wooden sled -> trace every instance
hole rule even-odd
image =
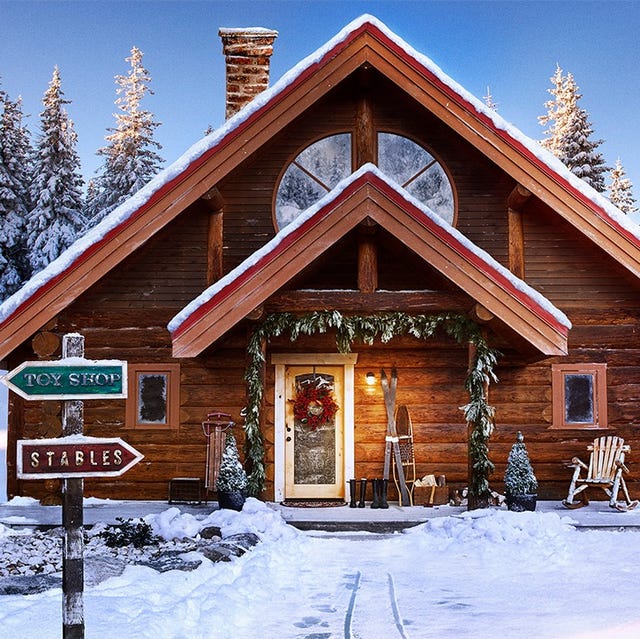
[[[622,511],[630,510],[638,506],[638,501],[630,498],[623,474],[629,472],[624,463],[626,453],[630,452],[630,446],[625,444],[622,438],[615,436],[603,436],[594,440],[586,449],[591,453],[588,466],[575,456],[569,467],[574,467],[574,472],[570,485],[567,498],[562,502],[565,507],[572,509],[578,508],[588,505],[589,501],[586,492],[587,488],[594,487],[602,489],[609,497],[609,506]],[[619,502],[618,495],[621,488],[624,496],[624,503]],[[580,477],[582,471],[586,471],[586,476]],[[578,495],[580,500],[575,500]]]

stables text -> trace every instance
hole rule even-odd
[[[71,467],[79,468],[96,467],[120,466],[123,462],[123,455],[121,450],[111,450],[107,449],[97,450],[92,449],[86,450],[76,449],[63,449],[59,448],[55,450],[34,450],[30,453],[28,467],[33,470],[39,469],[54,470],[60,470]]]
[[[119,476],[144,457],[131,446],[119,438],[114,439],[72,436],[73,438],[62,438],[55,440],[17,440],[18,456],[18,475],[22,478],[30,479],[51,477],[100,476]]]

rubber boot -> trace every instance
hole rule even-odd
[[[349,483],[350,498],[349,507],[351,508],[355,508],[356,506],[356,480],[354,479],[350,479],[348,483]]]
[[[372,485],[373,499],[370,507],[376,509],[380,507],[379,496],[379,484],[381,480],[377,479],[372,479]]]
[[[383,480],[379,480],[379,491],[380,493],[379,508],[384,509],[388,509],[389,507],[387,500],[387,496],[388,486],[389,480],[385,479],[381,479]]]
[[[363,477],[360,481],[360,500],[358,504],[358,508],[364,508],[365,506],[366,489],[367,483],[367,479]]]

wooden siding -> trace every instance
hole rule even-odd
[[[240,411],[245,404],[246,324],[242,324],[196,359],[173,360],[166,324],[171,317],[206,286],[207,211],[196,202],[142,248],[113,269],[57,317],[54,332],[80,331],[85,335],[88,358],[120,358],[139,363],[181,362],[180,428],[175,431],[130,431],[124,426],[124,401],[85,403],[86,434],[101,436],[120,435],[145,454],[143,462],[117,481],[87,480],[85,494],[113,498],[165,499],[171,476],[204,476],[205,441],[199,426],[209,410],[227,411],[241,424]],[[526,280],[568,314],[574,325],[569,337],[570,353],[563,361],[607,363],[609,430],[630,442],[631,494],[638,497],[640,471],[640,301],[638,282],[606,254],[533,196],[523,210]],[[419,475],[430,473],[445,474],[452,488],[465,485],[467,470],[467,430],[459,407],[468,401],[463,386],[467,360],[466,349],[447,340],[424,343],[396,339],[389,344],[355,348],[359,356],[356,372],[356,476],[380,476],[386,420],[380,389],[372,391],[364,384],[364,373],[397,366],[399,373],[398,403],[409,405],[414,425]],[[457,228],[505,265],[508,261],[506,199],[516,183],[459,136],[379,75],[373,85],[374,121],[378,127],[407,135],[429,148],[447,168],[455,186],[458,206]],[[551,365],[557,358],[529,364],[510,345],[488,332],[488,337],[506,352],[496,371],[500,381],[490,389],[490,403],[496,407],[496,428],[490,443],[490,458],[497,464],[492,486],[501,492],[503,468],[517,430],[522,430],[540,483],[540,497],[558,499],[566,494],[571,473],[564,465],[573,455],[584,456],[586,446],[600,431],[552,429]],[[257,151],[218,185],[224,198],[225,270],[234,267],[273,236],[272,196],[280,171],[295,154],[318,137],[353,127],[354,86],[347,80]],[[356,237],[350,234],[297,278],[294,285],[301,288],[356,288]],[[385,235],[379,259],[381,288],[402,289],[429,282],[427,288],[446,290],[445,280],[404,251],[398,243]],[[25,402],[12,395],[9,464],[13,463],[11,447],[16,438],[60,434],[60,403]],[[267,366],[264,423],[268,477],[273,477],[273,368]],[[270,345],[271,350],[327,351],[329,337],[314,337],[292,344],[285,340]],[[8,493],[45,496],[50,489],[42,482],[18,482],[11,478]],[[25,346],[11,354],[10,367],[34,356]],[[242,429],[235,429],[242,449]],[[270,483],[265,497],[273,497]]]

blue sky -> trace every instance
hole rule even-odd
[[[536,118],[542,114],[556,63],[574,75],[584,97],[580,103],[589,113],[596,137],[606,140],[601,150],[610,166],[620,157],[634,186],[636,197],[640,197],[640,119],[637,115],[640,97],[640,1],[479,1],[249,0],[168,1],[87,0],[0,0],[0,86],[13,98],[22,95],[30,129],[37,132],[42,97],[55,65],[59,65],[69,113],[75,124],[84,176],[91,177],[100,162],[94,152],[103,145],[107,128],[114,125],[115,75],[127,73],[125,58],[133,45],[144,51],[144,63],[152,75],[155,94],[147,98],[146,105],[163,125],[155,132],[166,161],[171,163],[202,135],[208,125],[219,126],[224,120],[224,65],[218,27],[264,26],[279,31],[272,60],[272,79],[276,79],[361,14],[372,13],[403,39],[426,55],[464,87],[481,98],[490,89],[501,115],[528,135],[539,140],[544,133]]]

